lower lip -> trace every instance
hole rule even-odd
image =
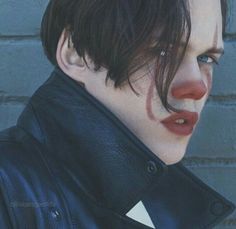
[[[169,131],[175,134],[182,136],[187,136],[193,133],[194,127],[194,125],[190,124],[183,124],[167,123],[162,123]]]

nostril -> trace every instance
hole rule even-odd
[[[207,92],[207,88],[203,81],[188,81],[190,82],[185,82],[173,85],[171,89],[171,93],[174,98],[179,99],[191,99],[198,100],[202,98]]]

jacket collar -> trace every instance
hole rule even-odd
[[[26,108],[17,121],[17,125],[31,133],[44,146],[47,151],[45,155],[58,171],[63,171],[71,175],[87,194],[102,205],[120,214],[125,214],[141,199],[145,200],[151,196],[159,202],[159,206],[152,206],[160,215],[163,209],[171,214],[176,211],[177,217],[184,219],[189,211],[197,219],[204,220],[208,223],[217,222],[233,211],[233,205],[223,197],[201,182],[180,163],[168,167],[140,141],[121,121],[95,98],[88,93],[80,84],[73,80],[56,67],[49,78],[32,96]],[[174,194],[179,203],[185,203],[179,206],[175,206],[175,201],[170,202]],[[156,194],[152,194],[150,190],[155,190]],[[178,211],[182,211],[181,215]]]

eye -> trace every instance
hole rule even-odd
[[[217,64],[218,66],[218,63],[216,59],[217,58],[210,57],[212,56],[204,55],[200,55],[202,56],[199,56],[198,55],[197,60],[202,63],[208,64],[212,65],[210,64]]]

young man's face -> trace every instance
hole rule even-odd
[[[169,113],[164,109],[156,90],[154,80],[154,73],[155,65],[151,63],[135,73],[132,77],[133,87],[141,96],[136,96],[128,85],[120,89],[115,90],[111,84],[106,87],[104,83],[106,75],[106,70],[96,73],[89,70],[78,71],[78,74],[65,70],[67,74],[72,76],[76,80],[84,82],[87,90],[118,116],[123,123],[154,153],[167,164],[172,164],[181,160],[185,153],[187,145],[195,127],[200,117],[200,114],[209,94],[212,84],[212,76],[214,60],[219,60],[223,48],[222,33],[222,20],[220,0],[190,0],[190,9],[192,25],[192,32],[185,56],[181,64],[169,89],[168,100],[172,106],[183,111],[179,114],[173,112]]]

